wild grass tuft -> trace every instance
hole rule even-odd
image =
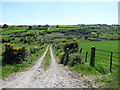
[[[73,67],[69,67],[70,69],[79,73],[81,73],[85,75],[90,75],[95,74],[93,75],[100,74],[97,70],[96,72],[96,69],[86,64],[77,64]]]

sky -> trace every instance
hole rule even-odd
[[[0,15],[0,24],[17,25],[43,25],[47,24],[52,25],[68,25],[85,24],[117,24],[118,22],[118,2],[114,0],[113,2],[112,0],[109,2],[97,2],[93,1],[89,2],[88,1],[80,2],[76,1],[72,2],[54,2],[56,1],[47,2],[49,1],[43,2],[44,1],[40,2],[36,1],[28,2],[21,1],[17,2],[13,1],[5,1],[3,0],[3,1],[0,6],[0,7],[2,10],[1,14]]]

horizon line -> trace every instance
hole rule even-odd
[[[31,26],[38,25],[120,25],[120,24],[104,24],[106,23],[100,24],[99,23],[97,24],[7,24],[8,25],[12,26],[10,25],[33,25]],[[2,24],[0,24],[1,25],[2,25],[6,24],[6,23]]]

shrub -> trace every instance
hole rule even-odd
[[[5,24],[1,27],[4,28],[8,28],[8,26],[9,25]]]
[[[23,58],[25,58],[27,54],[26,53],[25,48],[21,48],[23,49],[13,47],[13,45],[9,43],[4,43],[5,47],[6,48],[4,53],[3,54],[3,64],[15,64],[19,63],[24,60],[26,60]]]
[[[12,41],[9,39],[2,39],[2,43],[6,43]]]
[[[60,54],[59,52],[60,64],[63,64],[64,62],[65,57],[65,53],[63,52],[61,52]]]
[[[58,26],[57,24],[56,28],[60,27]]]
[[[69,52],[72,53],[79,51],[78,50],[78,43],[76,42],[66,42],[64,46],[64,50],[66,53],[67,48],[69,48]]]
[[[63,43],[67,42],[65,41],[67,40],[63,40]]]
[[[30,25],[28,29],[31,30],[32,29],[32,25],[31,27]]]
[[[23,38],[21,38],[20,41],[21,43],[23,40]]]
[[[27,43],[27,40],[24,40],[24,43]]]
[[[69,59],[68,63],[70,66],[74,66],[76,64],[82,64],[83,63],[82,58],[80,54],[81,53],[73,53],[69,55]]]
[[[85,39],[88,39],[88,36],[85,36]]]

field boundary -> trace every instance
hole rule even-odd
[[[109,69],[112,72],[113,71],[113,66],[117,66],[118,68],[120,61],[118,61],[120,57],[119,56],[120,55],[120,52],[113,52],[113,51],[100,50],[100,49],[96,49],[96,47],[93,46],[91,48],[90,66],[94,67],[96,63],[95,62],[96,61],[96,56],[98,58],[101,59],[101,60],[104,59],[104,60],[109,60],[108,64],[109,63]],[[114,54],[117,54],[118,56],[114,56]],[[113,62],[116,62],[116,64],[113,64]],[[108,53],[107,55],[105,53]],[[99,53],[97,51],[99,51]],[[102,52],[101,54],[100,52]],[[99,55],[98,57],[97,55]],[[105,56],[105,58],[103,56]],[[113,58],[115,58],[114,60]],[[103,53],[104,52],[104,53]],[[101,64],[101,63],[100,64]]]

